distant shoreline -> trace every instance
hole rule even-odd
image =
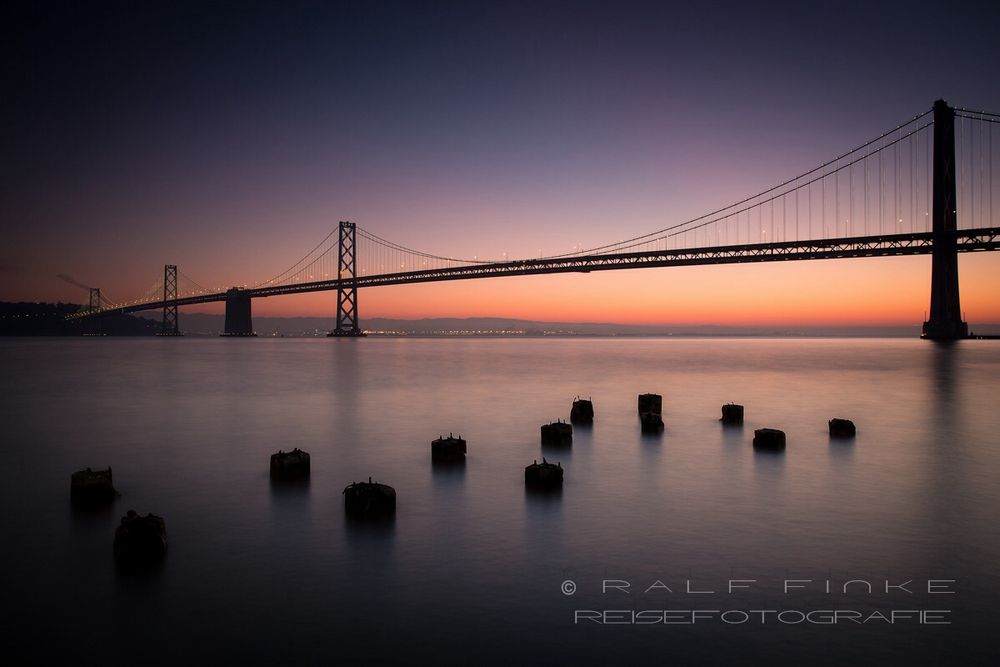
[[[362,329],[371,337],[402,338],[769,338],[809,339],[822,338],[919,338],[920,323],[909,326],[835,326],[640,325],[636,324],[553,322],[492,317],[399,319],[373,317],[361,320]],[[95,322],[66,321],[65,316],[79,309],[77,304],[0,303],[0,337],[76,336],[91,334],[118,336],[153,336],[159,329],[158,314],[152,311],[142,315],[112,314],[101,318],[99,328],[91,327]],[[333,317],[258,317],[253,320],[255,330],[260,338],[300,338],[323,337],[336,325]],[[224,330],[224,315],[180,312],[180,330],[188,337],[216,337]],[[986,339],[1000,337],[1000,324],[973,324],[971,338]]]

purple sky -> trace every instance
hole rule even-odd
[[[344,218],[403,245],[454,256],[527,256],[563,252],[652,231],[773,185],[922,112],[939,96],[957,105],[1000,112],[999,4],[955,5],[955,13],[940,13],[940,3],[752,3],[716,4],[536,2],[179,3],[175,2],[63,3],[25,2],[6,10],[0,211],[0,300],[82,300],[86,295],[54,277],[62,272],[124,300],[152,285],[169,261],[206,286],[263,280],[289,266]],[[1000,276],[996,259],[976,269]]]

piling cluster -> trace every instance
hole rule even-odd
[[[114,534],[113,550],[116,561],[122,565],[149,565],[164,557],[167,546],[166,526],[163,517],[149,513],[143,516],[130,509],[121,520]],[[396,491],[392,486],[374,481],[369,477],[367,482],[354,482],[343,489],[345,513],[351,518],[370,519],[393,517],[396,507]],[[74,472],[71,477],[71,501],[73,505],[92,506],[110,504],[120,495],[113,485],[111,466],[102,470],[85,469]],[[296,447],[290,453],[280,450],[270,456],[270,476],[273,481],[306,480],[310,473],[310,454]],[[548,490],[561,488],[564,480],[564,470],[560,463],[550,463],[543,457],[541,464],[536,460],[524,469],[524,480],[527,489]],[[467,441],[450,433],[447,437],[440,436],[431,442],[432,463],[464,463],[467,455]],[[643,433],[660,433],[663,429],[661,394],[638,394],[637,409]],[[573,426],[569,423],[558,420],[541,426],[541,445],[549,447],[569,447],[572,443]],[[786,445],[786,432],[773,428],[755,428],[752,442],[754,449],[784,452]],[[593,400],[577,398],[572,403],[570,418],[571,423],[590,425],[594,419]],[[856,426],[851,420],[837,417],[828,420],[829,436],[836,439],[850,439],[856,437]],[[742,426],[744,419],[744,406],[736,403],[722,404],[720,421],[725,425]]]

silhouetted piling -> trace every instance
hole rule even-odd
[[[553,464],[548,462],[543,457],[543,462],[539,463],[535,461],[530,465],[525,468],[525,485],[530,488],[549,489],[560,487],[563,482],[563,470],[560,464]]]
[[[852,438],[856,436],[856,429],[855,425],[851,420],[839,418],[834,418],[829,421],[829,436],[837,438]]]
[[[652,413],[658,415],[662,415],[662,396],[657,394],[640,394],[638,397],[638,412],[640,416],[644,413]]]
[[[130,509],[115,530],[113,549],[116,560],[121,564],[131,566],[152,564],[164,556],[167,548],[167,538],[164,518],[153,514],[141,515]]]
[[[753,445],[755,448],[775,450],[784,450],[786,445],[786,437],[784,432],[778,429],[762,428],[754,431]]]
[[[455,437],[451,433],[447,438],[441,437],[432,441],[431,445],[432,451],[432,461],[436,463],[455,463],[464,461],[467,453],[467,443],[462,437]]]
[[[71,501],[74,505],[85,506],[92,506],[110,503],[119,495],[113,486],[111,466],[104,470],[93,470],[89,467],[84,470],[74,472],[71,476]]]
[[[645,434],[654,434],[662,432],[664,428],[664,424],[661,416],[659,413],[651,412],[640,412],[641,431]]]
[[[299,480],[308,478],[310,473],[310,454],[295,447],[291,452],[280,451],[271,455],[270,460],[270,475],[272,480],[281,481]]]
[[[541,426],[541,444],[544,446],[570,446],[572,443],[572,425],[559,421]]]
[[[592,424],[594,419],[594,410],[592,400],[577,398],[572,405],[570,419],[571,423],[583,425]]]
[[[742,425],[744,420],[744,406],[742,405],[730,403],[722,406],[722,412],[721,423],[728,425]]]
[[[345,510],[349,515],[359,518],[375,518],[388,516],[394,514],[396,507],[396,493],[394,488],[385,484],[375,483],[370,476],[368,482],[355,482],[345,488],[343,492],[345,499]]]

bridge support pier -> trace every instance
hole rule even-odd
[[[968,324],[961,319],[957,248],[957,213],[954,120],[954,110],[943,100],[937,100],[933,107],[934,125],[932,231],[933,239],[930,318],[923,324],[922,338],[937,340],[951,340],[968,338]]]
[[[225,328],[221,335],[227,337],[252,337],[257,335],[253,332],[251,309],[251,297],[237,288],[232,288],[226,292]]]
[[[331,337],[361,337],[365,335],[358,326],[356,272],[356,227],[354,223],[341,221],[339,229],[338,268],[338,287],[337,291],[338,303],[336,326],[327,336]]]

